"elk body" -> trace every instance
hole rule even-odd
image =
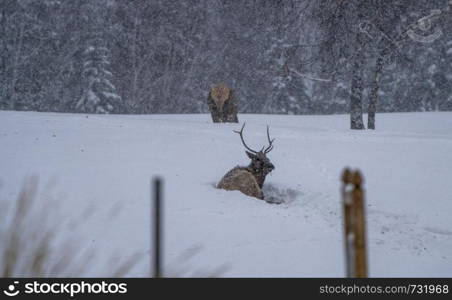
[[[267,125],[267,136],[269,144],[264,150],[264,146],[260,151],[256,151],[247,146],[243,137],[244,124],[240,131],[233,131],[239,134],[242,142],[247,151],[245,151],[247,155],[251,160],[250,164],[247,166],[238,166],[227,172],[217,185],[217,188],[228,190],[237,190],[249,196],[255,197],[259,199],[265,199],[262,190],[266,176],[275,168],[266,155],[273,149],[273,145],[274,139],[270,140],[269,129]]]
[[[211,89],[207,101],[212,118],[214,123],[230,122],[237,123],[238,121],[237,112],[237,108],[233,94],[233,91],[225,85],[219,84]]]

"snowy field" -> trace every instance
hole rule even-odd
[[[409,113],[377,114],[377,131],[350,131],[347,115],[318,116],[239,115],[240,123],[246,121],[245,138],[252,147],[259,148],[266,142],[265,124],[269,124],[272,137],[276,138],[275,149],[268,155],[276,168],[266,179],[266,194],[284,199],[285,203],[278,205],[248,197],[240,193],[214,189],[214,185],[230,168],[248,161],[238,135],[231,131],[241,127],[237,124],[212,124],[209,115],[162,115],[142,116],[84,115],[1,111],[0,116],[0,198],[14,201],[23,182],[30,175],[38,175],[40,181],[38,198],[47,208],[55,226],[63,228],[66,236],[76,236],[80,244],[116,261],[141,252],[142,258],[129,276],[148,276],[150,243],[150,179],[158,174],[165,178],[165,263],[169,275],[207,276],[216,269],[224,267],[220,276],[259,276],[342,277],[344,273],[339,176],[345,166],[358,167],[364,172],[367,201],[367,220],[370,275],[374,277],[401,276],[452,276],[452,113]],[[109,272],[96,266],[87,275],[102,276]]]

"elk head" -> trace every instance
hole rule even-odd
[[[251,160],[251,162],[247,168],[255,177],[261,189],[263,185],[265,180],[266,175],[268,175],[275,168],[274,166],[267,157],[267,154],[273,149],[273,145],[274,139],[270,139],[269,128],[267,124],[267,136],[269,145],[266,147],[264,146],[260,151],[256,151],[247,146],[244,140],[243,135],[243,131],[245,126],[245,122],[240,131],[233,131],[239,134],[242,142],[247,151],[245,151],[247,155]]]

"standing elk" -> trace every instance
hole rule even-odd
[[[213,87],[210,92],[207,101],[208,106],[211,113],[212,119],[214,123],[223,123],[227,122],[234,123],[238,123],[237,111],[237,107],[236,100],[233,93],[233,90],[223,84],[220,84]]]
[[[264,150],[264,146],[260,151],[256,151],[247,146],[243,137],[243,131],[245,126],[245,122],[240,131],[233,131],[239,134],[242,142],[247,151],[245,151],[247,155],[251,160],[250,164],[247,166],[237,166],[226,173],[217,185],[217,188],[228,190],[238,190],[247,195],[260,199],[264,199],[262,188],[266,177],[275,167],[266,156],[273,148],[274,139],[270,139],[269,128],[267,125],[267,136],[269,145]]]

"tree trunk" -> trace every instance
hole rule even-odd
[[[374,79],[373,79],[371,91],[369,96],[368,117],[368,126],[367,124],[368,129],[370,129],[374,130],[375,128],[375,117],[378,98],[378,94],[380,86],[380,80],[382,72],[384,61],[384,53],[380,54],[376,61],[376,65],[374,73]]]
[[[353,66],[351,88],[350,113],[351,129],[360,130],[364,129],[363,116],[362,102],[363,90],[363,67],[364,59],[361,34],[357,33],[357,47],[354,61]]]

